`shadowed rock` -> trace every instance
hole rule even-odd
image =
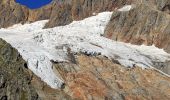
[[[7,43],[4,40],[0,39],[0,100],[38,100],[40,99],[38,95],[35,90],[31,84],[31,77],[28,71],[28,69],[26,69],[24,65],[25,65],[26,62],[24,61],[17,51],[13,48]]]

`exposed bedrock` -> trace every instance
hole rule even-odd
[[[128,42],[139,45],[143,44],[148,45],[153,45],[153,44],[158,47],[161,48],[165,49],[165,51],[170,52],[170,38],[169,40],[170,34],[170,15],[164,12],[154,8],[151,6],[144,4],[138,4],[140,5],[136,5],[132,10],[125,12],[121,12],[117,11],[113,12],[112,18],[111,19],[105,30],[105,32],[104,36],[111,39],[119,41]]]

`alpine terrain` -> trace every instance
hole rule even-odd
[[[170,0],[54,0],[48,4],[40,8],[35,9],[31,9],[13,0],[0,0],[0,100],[170,100]]]

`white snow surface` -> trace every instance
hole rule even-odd
[[[121,8],[117,10],[119,11],[129,11],[133,8],[132,5],[126,5]]]
[[[45,82],[50,86],[55,89],[60,88],[64,81],[58,77],[53,71],[53,66],[51,61],[62,62],[68,62],[67,53],[67,48],[70,48],[72,52],[76,53],[81,52],[88,54],[94,55],[96,54],[100,54],[109,58],[110,59],[114,59],[119,61],[123,66],[127,67],[131,67],[135,65],[139,66],[143,68],[150,68],[154,65],[153,62],[164,62],[170,60],[170,55],[163,50],[159,49],[154,46],[138,46],[114,41],[101,36],[104,32],[104,30],[111,17],[112,12],[104,12],[94,16],[90,17],[80,21],[75,21],[68,25],[47,29],[42,29],[45,24],[47,20],[35,22],[30,24],[20,25],[22,24],[15,25],[7,29],[0,29],[0,37],[4,39],[19,51],[23,58],[27,61],[29,69],[31,70]]]

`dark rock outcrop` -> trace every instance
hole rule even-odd
[[[27,67],[26,63],[22,58],[18,52],[7,43],[1,39],[0,40],[0,100],[38,100],[40,99],[38,95],[35,90],[31,84],[31,77],[27,68],[24,67]]]

